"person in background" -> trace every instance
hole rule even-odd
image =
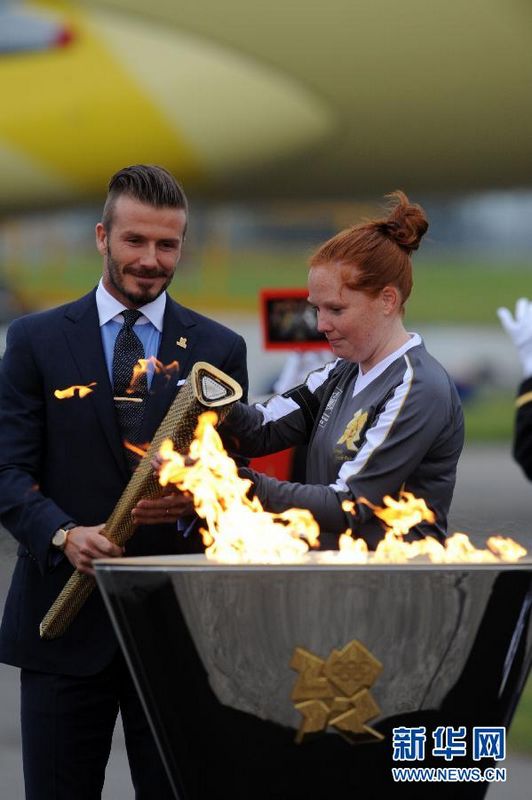
[[[501,324],[515,346],[520,360],[523,374],[523,379],[518,388],[516,403],[516,412],[514,430],[513,453],[515,459],[521,467],[528,479],[532,480],[532,302],[525,298],[520,298],[516,304],[514,316],[508,308],[502,307],[497,310]]]
[[[280,512],[290,507],[309,508],[323,532],[340,533],[349,528],[374,548],[383,535],[382,525],[362,498],[380,506],[385,495],[397,496],[402,489],[424,499],[437,518],[434,524],[423,523],[410,533],[415,538],[431,533],[441,541],[446,536],[447,518],[455,484],[457,463],[464,441],[463,413],[455,386],[443,367],[427,352],[419,334],[408,332],[404,325],[405,304],[413,287],[411,253],[417,249],[429,223],[422,208],[410,203],[404,192],[393,192],[389,215],[342,231],[319,248],[311,259],[308,280],[308,303],[316,309],[318,330],[325,334],[336,360],[310,373],[303,384],[252,407],[237,403],[220,428],[222,434],[237,439],[239,452],[248,458],[308,443],[305,484],[278,480],[242,467],[241,474],[252,479],[253,489],[267,511]],[[341,506],[344,499],[355,502],[355,515]]]
[[[144,713],[99,593],[94,591],[63,637],[46,641],[39,637],[39,624],[75,568],[91,575],[93,558],[122,556],[123,550],[103,536],[102,529],[129,480],[136,463],[123,441],[142,444],[150,441],[195,361],[208,361],[237,379],[247,394],[246,346],[242,337],[223,326],[173,301],[167,293],[181,255],[188,219],[187,200],[174,176],[161,167],[137,165],[122,169],[111,178],[101,221],[96,225],[96,244],[103,261],[103,278],[91,293],[64,306],[21,318],[10,325],[0,381],[0,521],[19,542],[18,556],[0,631],[0,660],[21,668],[21,711],[23,762],[27,800],[99,800],[117,715],[121,711],[136,800],[168,800],[174,797]],[[132,555],[190,552],[203,549],[198,532],[185,538],[175,525],[192,510],[190,499],[168,493],[159,499],[140,501],[132,512],[137,528],[124,553]],[[175,369],[155,374],[151,370],[131,386],[132,370],[139,359],[153,357]],[[80,385],[91,387],[85,398],[75,393],[60,401],[54,391]]]

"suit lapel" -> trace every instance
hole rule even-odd
[[[94,291],[68,307],[64,320],[64,330],[70,351],[78,369],[81,384],[88,384],[95,380],[97,385],[90,397],[90,404],[101,428],[102,432],[119,467],[128,478],[129,474],[124,455],[124,450],[114,404],[112,389],[105,360],[99,325],[99,321]]]
[[[196,322],[188,310],[175,302],[167,295],[163,326],[163,332],[157,357],[164,366],[176,361],[180,364],[176,372],[171,372],[169,379],[162,373],[153,375],[149,397],[146,404],[141,432],[140,441],[145,442],[151,441],[155,432],[165,415],[179,388],[178,381],[183,381],[187,377],[194,362],[194,351],[197,343],[194,338]]]

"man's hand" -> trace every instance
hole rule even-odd
[[[144,525],[176,523],[178,519],[184,516],[191,516],[195,513],[192,494],[179,490],[174,484],[167,484],[164,496],[153,500],[146,499],[139,501],[132,511],[132,517],[135,524]],[[152,460],[151,464],[154,470],[154,474],[157,478],[165,461],[158,453]]]
[[[132,511],[132,517],[135,523],[141,525],[146,525],[170,523],[175,523],[181,516],[189,516],[194,514],[194,508],[192,496],[188,493],[180,492],[179,490],[171,491],[171,487],[166,487],[166,494],[162,497],[150,500],[148,499],[140,500]]]
[[[119,557],[123,555],[123,549],[106,538],[101,532],[104,528],[104,524],[96,526],[88,527],[80,526],[73,528],[69,531],[64,551],[71,564],[80,572],[94,576],[92,565],[93,559]]]
[[[515,318],[512,314],[509,309],[503,307],[496,310],[503,327],[512,340],[518,352],[523,370],[524,378],[532,377],[532,302],[525,298],[521,298],[516,302],[515,314]]]

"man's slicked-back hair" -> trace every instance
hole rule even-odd
[[[102,217],[102,223],[107,234],[112,226],[114,206],[118,197],[125,195],[148,205],[156,207],[167,207],[185,210],[188,218],[188,203],[184,191],[172,174],[162,167],[154,165],[139,165],[127,166],[115,173],[109,181],[107,198],[105,202]]]

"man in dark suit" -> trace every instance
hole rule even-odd
[[[174,302],[166,292],[179,261],[187,223],[187,203],[181,188],[165,169],[140,165],[123,169],[112,177],[101,223],[96,226],[97,247],[103,258],[103,276],[97,288],[77,301],[17,320],[10,327],[0,383],[0,520],[19,542],[18,557],[0,632],[0,660],[21,667],[21,706],[24,773],[28,800],[95,800],[100,797],[116,716],[120,707],[137,800],[172,797],[156,748],[98,592],[94,592],[66,633],[56,640],[40,640],[39,623],[75,568],[91,575],[93,558],[121,556],[123,550],[102,536],[102,528],[129,479],[133,466],[123,440],[149,442],[193,364],[204,359],[236,378],[247,392],[245,341],[229,329]],[[130,555],[189,552],[201,548],[197,532],[186,537],[177,529],[191,509],[184,495],[170,494],[159,499],[141,501],[132,513],[139,526],[124,551]],[[139,354],[148,359],[153,356],[165,365],[178,361],[175,371],[149,374],[140,380],[133,395],[125,393],[122,383]],[[90,394],[59,400],[53,392],[77,385],[90,386]]]

